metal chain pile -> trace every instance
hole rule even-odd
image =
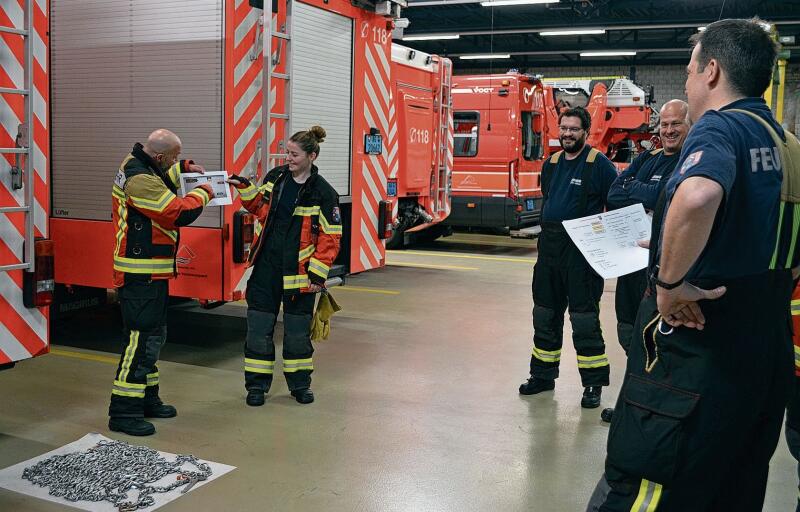
[[[154,505],[153,494],[168,492],[182,486],[186,486],[180,493],[186,493],[199,481],[206,480],[212,473],[210,466],[191,455],[177,455],[175,462],[169,462],[156,451],[147,447],[131,445],[121,441],[100,441],[96,446],[85,451],[53,456],[23,470],[22,478],[42,487],[49,487],[49,494],[70,501],[110,502],[121,512],[131,512]],[[162,486],[149,485],[162,479],[171,474],[178,474],[175,481]],[[180,468],[186,463],[194,465],[198,471],[190,471]],[[135,499],[128,499],[128,492],[134,490],[139,491]]]

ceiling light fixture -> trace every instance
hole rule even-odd
[[[638,53],[635,51],[589,51],[585,52],[580,52],[580,57],[605,57],[628,56],[634,56]]]
[[[458,56],[462,60],[468,60],[491,59],[510,59],[510,54],[475,54],[471,55],[464,55]]]
[[[544,36],[557,36],[580,35],[584,35],[603,34],[607,31],[604,29],[576,29],[572,30],[563,30],[541,31],[540,30],[539,35]]]
[[[402,38],[403,41],[416,41],[439,40],[451,40],[460,38],[460,34],[429,34],[427,35],[409,35]]]
[[[557,3],[561,0],[488,0],[483,2],[482,0],[481,5],[485,7],[508,6],[525,5],[544,4]]]

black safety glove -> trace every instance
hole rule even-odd
[[[251,186],[251,182],[246,178],[242,176],[234,175],[228,176],[228,182],[232,184],[237,188],[245,188]]]

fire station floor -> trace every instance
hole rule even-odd
[[[157,434],[147,438],[134,438],[107,431],[107,406],[121,339],[118,314],[113,307],[77,315],[53,325],[53,352],[0,373],[0,467],[7,467],[67,444],[92,431],[172,453],[190,453],[239,468],[163,507],[164,511],[531,511],[544,512],[581,511],[602,472],[608,426],[600,421],[600,410],[580,409],[581,388],[572,345],[566,342],[556,391],[523,398],[516,389],[527,376],[531,342],[531,270],[536,255],[534,241],[459,233],[418,249],[389,252],[385,268],[350,277],[344,287],[332,291],[344,310],[334,317],[330,340],[316,345],[313,387],[317,402],[300,406],[290,397],[279,373],[264,407],[245,406],[241,354],[245,331],[243,304],[230,304],[211,311],[201,311],[190,302],[176,305],[171,311],[169,338],[160,365],[163,398],[180,410],[175,419],[156,420]],[[797,470],[782,438],[772,462],[765,511],[792,511],[797,493]],[[602,323],[612,364],[612,385],[603,393],[603,407],[613,406],[622,378],[625,357],[616,340],[613,281],[608,281],[602,301]],[[62,511],[60,506],[0,489],[0,511]]]

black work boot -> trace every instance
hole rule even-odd
[[[252,406],[260,406],[264,405],[265,401],[265,394],[262,390],[258,389],[250,389],[247,394],[246,401],[247,405]]]
[[[610,423],[612,422],[614,412],[614,408],[605,408],[601,413],[601,419],[603,422]]]
[[[526,382],[519,386],[519,393],[523,395],[531,395],[546,391],[553,390],[555,386],[555,381],[551,379],[541,379],[532,377]]]
[[[174,406],[160,403],[144,407],[144,418],[171,418],[177,416],[177,411]]]
[[[147,436],[155,433],[155,428],[153,424],[140,418],[115,418],[113,417],[109,419],[109,429],[113,431],[120,432],[133,436]]]
[[[581,402],[581,407],[586,408],[595,408],[599,407],[601,398],[602,388],[601,386],[592,386],[584,388],[584,391]]]
[[[303,389],[291,390],[291,395],[295,398],[298,403],[303,404],[309,404],[314,401],[314,397],[313,392],[308,388]]]

